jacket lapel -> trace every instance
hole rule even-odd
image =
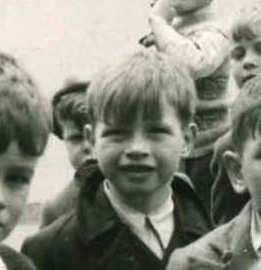
[[[229,264],[226,269],[235,269],[239,270],[248,269],[255,263],[259,260],[258,256],[253,248],[251,237],[251,231],[250,226],[251,222],[252,204],[248,202],[248,204],[243,211],[241,215],[240,214],[232,232],[231,239],[231,243],[230,250],[232,251],[233,255]]]
[[[117,216],[109,202],[103,190],[103,184],[104,177],[101,172],[97,164],[93,164],[85,169],[89,171],[89,172],[82,181],[83,182],[81,190],[79,197],[77,211],[77,221],[76,230],[78,234],[80,239],[87,245],[89,245],[91,241],[95,240],[98,236],[107,231],[117,226],[120,222]]]

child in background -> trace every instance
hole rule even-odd
[[[43,155],[51,128],[51,119],[44,101],[31,77],[21,68],[14,58],[0,52],[0,154],[0,242],[7,237],[17,224],[26,204],[27,199],[32,180],[38,160]],[[0,270],[13,270],[18,269],[29,270],[36,269],[29,259],[23,255],[0,243]]]
[[[188,178],[180,175],[176,177],[181,156],[190,149],[190,125],[195,108],[196,96],[193,81],[180,63],[171,61],[167,55],[151,50],[144,50],[133,53],[117,62],[113,62],[98,73],[93,79],[87,95],[87,107],[91,125],[86,125],[86,137],[92,144],[100,168],[105,176],[98,179],[94,171],[86,180],[79,197],[77,211],[58,220],[34,236],[26,240],[23,246],[23,252],[33,259],[40,270],[98,269],[107,269],[164,269],[170,253],[176,248],[187,245],[200,237],[211,229],[210,221]]]
[[[54,128],[53,133],[60,139],[64,141],[70,162],[73,167],[76,171],[82,166],[82,171],[86,161],[91,158],[92,154],[91,146],[84,138],[83,130],[85,125],[89,123],[89,119],[85,105],[85,98],[87,89],[89,86],[89,82],[75,82],[69,84],[57,92],[54,96],[52,102]],[[76,178],[60,192],[56,198],[46,203],[43,209],[41,227],[44,227],[48,225],[65,213],[75,208],[79,191],[79,185]]]
[[[230,62],[231,72],[240,91],[246,82],[261,73],[261,13],[259,9],[246,10],[242,13],[240,15],[235,22],[231,30],[231,45]],[[248,193],[239,195],[234,192],[230,183],[223,161],[223,153],[228,149],[232,150],[233,149],[231,141],[231,133],[230,131],[216,142],[214,155],[213,164],[218,166],[217,178],[213,187],[212,200],[212,214],[214,223],[218,225],[226,222],[238,214],[249,198]]]
[[[158,0],[152,9],[150,17],[150,23],[156,46],[160,51],[166,52],[174,62],[178,56],[184,65],[188,68],[192,76],[195,81],[198,99],[195,118],[198,129],[197,136],[194,149],[187,158],[183,159],[182,166],[186,174],[190,177],[206,208],[210,214],[211,191],[214,178],[210,169],[210,165],[213,153],[213,147],[216,140],[226,133],[229,127],[229,107],[231,100],[227,86],[229,75],[227,63],[227,58],[229,51],[229,42],[227,36],[226,29],[221,25],[213,4],[211,0]]]
[[[261,189],[261,161],[260,157],[261,149],[261,77],[256,74],[254,78],[243,85],[243,87],[233,106],[232,115],[232,132],[231,136],[233,145],[233,151],[229,150],[224,153],[224,160],[234,192],[241,194],[248,191],[252,199],[243,209],[238,216],[228,223],[219,227],[196,242],[189,246],[174,253],[170,260],[168,270],[195,269],[205,269],[212,270],[216,269],[239,270],[254,269],[258,270],[260,265],[260,259],[261,237],[260,233],[261,219],[261,199],[260,195]]]

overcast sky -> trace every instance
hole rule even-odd
[[[127,50],[136,45],[139,38],[148,31],[147,19],[149,7],[147,0],[45,0],[1,0],[0,17],[0,42],[2,49],[15,55],[34,76],[38,81],[40,87],[49,99],[65,79],[73,77],[87,79],[91,73],[105,62],[112,60],[120,51]],[[44,200],[53,196],[67,183],[72,176],[72,170],[69,165],[63,145],[52,137],[45,156],[41,161],[32,187],[30,201]],[[236,13],[236,4],[244,5],[252,0],[216,0],[221,8],[224,19]]]

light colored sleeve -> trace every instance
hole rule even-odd
[[[220,30],[212,26],[208,28],[197,30],[188,35],[181,34],[177,31],[164,20],[158,16],[150,15],[150,23],[156,45],[159,50],[167,53],[179,59],[189,70],[193,78],[195,79],[208,76],[211,74],[221,65],[228,55],[229,51],[229,41],[225,34]]]
[[[151,12],[153,15],[158,16],[164,19],[169,24],[171,24],[172,21],[174,16],[176,15],[176,11],[174,7],[175,6],[170,5],[169,0],[158,0],[153,7],[151,11]]]
[[[167,265],[166,270],[188,270],[187,255],[185,251],[185,255],[182,248],[180,249],[176,249],[171,255],[169,261]]]

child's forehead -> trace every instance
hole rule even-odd
[[[149,111],[151,110],[146,111],[146,108],[142,107],[137,107],[135,111],[135,109],[129,112],[130,113],[129,117],[123,118],[125,117],[120,117],[123,115],[113,114],[113,113],[108,116],[103,118],[102,121],[109,125],[115,126],[116,125],[121,125],[129,126],[141,121],[146,125],[163,124],[170,121],[180,122],[180,120],[173,105],[169,105],[171,104],[165,103],[165,105],[161,104],[157,109],[156,107],[154,111]]]

